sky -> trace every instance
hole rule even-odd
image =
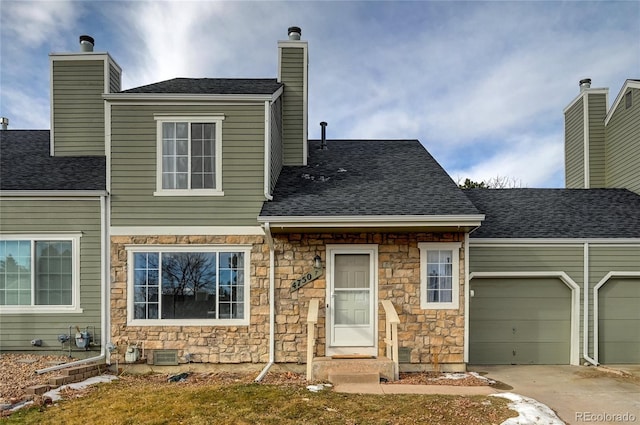
[[[626,79],[640,77],[640,1],[532,1],[394,1],[316,1],[282,2],[254,1],[0,1],[0,116],[10,118],[9,129],[50,129],[49,52],[79,52],[78,35],[93,35],[97,53],[107,51],[123,69],[123,90],[176,77],[209,78],[275,78],[277,74],[277,41],[287,39],[287,27],[299,26],[309,46],[309,139],[320,138],[320,121],[328,121],[328,139],[419,139],[456,182],[468,178],[479,181],[505,176],[523,187],[564,187],[564,109],[579,93],[579,79],[592,78],[592,86],[609,88],[609,105],[614,101]]]

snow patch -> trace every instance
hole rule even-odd
[[[534,399],[522,396],[518,394],[510,393],[490,394],[490,396],[504,398],[511,401],[508,406],[512,409],[518,412],[519,416],[515,418],[509,418],[500,425],[565,425],[550,408]]]
[[[64,385],[52,390],[45,392],[44,396],[50,397],[53,402],[55,402],[61,399],[60,392],[64,389],[68,388],[75,389],[80,389],[85,388],[90,385],[101,383],[109,383],[114,380],[119,378],[117,376],[111,375],[99,375],[101,376],[92,377],[85,380],[81,382]]]

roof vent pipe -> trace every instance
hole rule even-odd
[[[591,79],[589,78],[585,78],[587,79],[581,79],[579,82],[580,90],[583,91],[586,89],[589,89],[591,86]]]
[[[79,37],[80,45],[80,51],[83,52],[93,52],[94,44],[94,40],[95,39],[90,36],[86,35],[82,35]]]
[[[320,149],[322,150],[326,150],[327,149],[326,142],[326,132],[327,122],[322,121],[321,123],[320,121],[321,131],[321,145]]]
[[[3,130],[7,130],[8,128],[9,123],[9,119],[5,117],[1,117],[0,120],[1,129]]]
[[[288,28],[288,34],[289,40],[300,40],[301,38],[301,31],[300,27],[293,26]]]

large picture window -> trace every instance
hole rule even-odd
[[[203,195],[222,195],[221,182],[221,129],[223,117],[169,117],[161,116],[156,118],[158,125],[158,172],[156,196]]]
[[[245,249],[210,249],[194,250],[181,247],[177,249],[168,248],[160,250],[141,250],[137,247],[130,252],[131,283],[130,319],[141,324],[165,324],[169,321],[215,321],[240,323],[248,320],[248,260],[249,252]]]
[[[73,237],[62,239],[40,239],[16,237],[0,240],[0,304],[3,312],[22,311],[32,310],[37,311],[63,309],[68,310],[76,305],[77,291],[77,261],[75,257],[80,237]]]
[[[459,254],[460,244],[456,243],[420,243],[419,247],[421,255],[421,307],[425,309],[453,309],[458,308],[459,286]]]

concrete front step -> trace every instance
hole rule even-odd
[[[359,373],[329,373],[328,378],[329,382],[335,385],[344,384],[380,384],[380,377],[379,373],[373,373],[361,372]]]
[[[369,359],[333,359],[329,357],[318,357],[313,359],[312,372],[312,379],[320,381],[327,380],[331,381],[330,375],[364,375],[371,374],[376,376],[376,383],[379,382],[380,377],[384,378],[389,381],[394,381],[394,362],[385,357],[381,357]]]

